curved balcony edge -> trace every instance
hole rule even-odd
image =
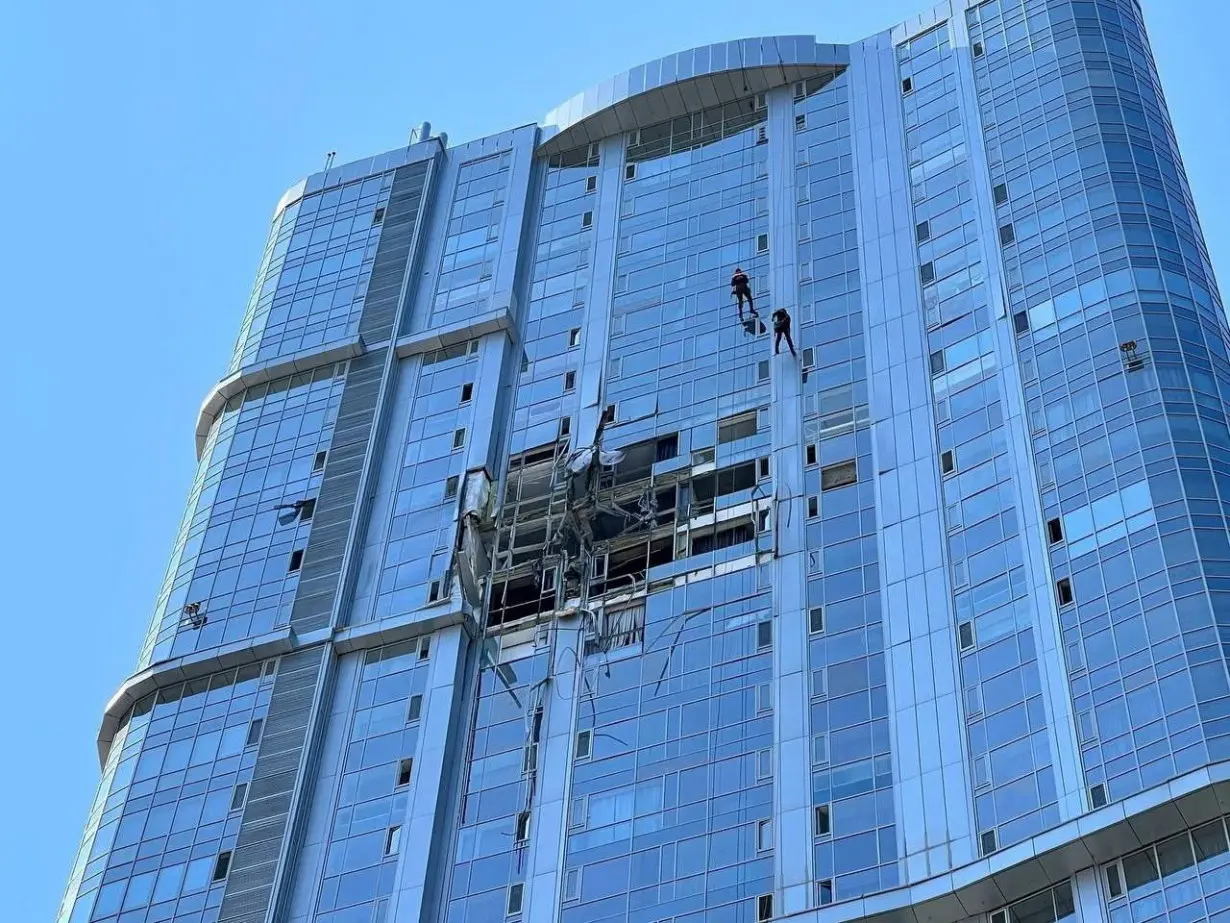
[[[354,337],[308,349],[258,365],[246,367],[221,380],[207,395],[201,405],[195,431],[196,456],[200,459],[213,424],[229,399],[250,387],[292,374],[314,370],[322,366],[357,357],[365,353],[365,345],[360,337]]]
[[[540,156],[561,152],[617,134],[665,121],[698,109],[721,105],[791,84],[849,64],[849,46],[818,43],[814,36],[776,36],[745,39],[698,47],[643,64],[608,79],[562,103],[543,117],[542,127],[559,129],[537,147]]]
[[[149,694],[165,687],[286,654],[295,650],[331,642],[338,656],[417,637],[454,624],[462,624],[473,639],[480,632],[472,615],[463,611],[458,602],[453,605],[437,605],[372,622],[330,630],[324,629],[301,636],[289,626],[252,638],[153,664],[126,679],[106,704],[96,742],[100,766],[104,765],[123,718],[134,704]]]
[[[256,662],[286,653],[299,646],[294,631],[289,626],[279,630],[197,654],[192,654],[154,664],[129,677],[106,704],[97,740],[100,765],[104,764],[122,720],[132,706],[147,695],[167,686]]]
[[[782,918],[802,923],[844,923],[849,920],[870,923],[949,923],[990,912],[1071,878],[1076,873],[1121,856],[1143,846],[1230,813],[1230,761],[1220,761],[1192,771],[1130,797],[1085,814],[1019,843],[940,875],[866,897],[814,909],[784,914]]]

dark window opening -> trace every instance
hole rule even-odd
[[[574,328],[570,330],[569,337],[569,347],[575,347],[580,344],[581,334],[581,328]]]
[[[382,222],[385,216],[386,208],[382,206],[375,209],[372,224],[378,224]]]
[[[754,411],[749,411],[719,421],[717,431],[718,444],[726,444],[741,439],[756,435],[758,431],[758,413]]]
[[[1101,783],[1091,786],[1090,793],[1091,803],[1093,808],[1099,808],[1105,806],[1108,802],[1105,785]]]
[[[770,459],[767,457],[758,458],[758,479],[764,479],[770,477]]]
[[[582,228],[590,228],[593,223],[593,211],[586,211],[582,217]]]
[[[809,626],[810,632],[814,634],[823,633],[825,629],[824,611],[822,607],[812,607],[809,611]]]
[[[913,91],[912,77],[906,77],[902,79],[902,90],[903,94],[907,94]]]
[[[818,903],[822,906],[833,903],[834,899],[834,893],[832,880],[822,880],[818,882],[817,891],[817,895]]]
[[[591,755],[592,745],[592,732],[589,728],[577,732],[575,741],[574,756],[577,759],[583,759],[587,758]]]
[[[625,180],[635,180],[637,173],[637,163],[630,163],[625,166]]]
[[[715,498],[754,488],[756,484],[756,463],[749,461],[697,476],[691,481],[690,490],[697,506],[710,506]],[[693,510],[690,515],[697,515],[699,511]],[[713,511],[709,509],[703,512]]]
[[[245,747],[250,747],[255,745],[260,741],[263,731],[263,719],[257,718],[250,723],[248,734],[246,740]]]
[[[972,46],[973,56],[976,58],[982,57],[984,53],[984,46],[982,42],[974,42]]]
[[[1014,314],[1014,328],[1017,335],[1024,334],[1030,330],[1029,318],[1027,312],[1022,311]]]
[[[453,440],[453,449],[462,448],[465,444],[466,436],[466,430],[464,427],[455,430]]]
[[[926,262],[920,268],[920,278],[923,285],[927,285],[933,283],[936,279],[934,264],[931,262]]]
[[[838,463],[821,468],[820,475],[822,492],[840,488],[856,483],[857,479],[857,465],[856,460],[852,459],[847,461]]]
[[[561,438],[569,436],[571,431],[571,418],[568,416],[564,416],[559,422],[559,428],[558,433]]]
[[[757,382],[767,381],[770,377],[770,364],[768,360],[762,360],[758,362],[758,367],[757,371],[758,375]]]
[[[816,806],[814,810],[815,828],[815,836],[825,836],[831,834],[830,815],[830,809],[828,805]]]
[[[732,547],[755,540],[755,528],[750,522],[744,522],[733,526],[726,527],[710,533],[693,536],[692,540],[691,555],[703,554]]]
[[[757,252],[762,253],[767,252],[769,248],[769,238],[768,234],[759,234],[757,237]]]
[[[292,573],[299,571],[302,565],[304,553],[303,549],[297,549],[291,552],[288,568],[288,572]]]
[[[438,602],[442,596],[442,586],[440,580],[432,580],[429,584],[428,603]]]
[[[212,878],[213,883],[225,880],[228,875],[232,852],[228,850],[220,853],[216,860]]]
[[[925,221],[916,224],[916,239],[918,243],[922,243],[928,241],[931,236],[929,221]]]
[[[1062,606],[1071,604],[1074,600],[1073,590],[1070,578],[1062,578],[1056,582],[1056,588],[1059,604]]]
[[[771,649],[773,636],[772,629],[772,622],[767,620],[757,622],[757,650]]]
[[[959,650],[966,651],[971,649],[975,646],[974,627],[972,622],[967,621],[959,624],[958,628]]]
[[[995,205],[1001,205],[1007,203],[1009,199],[1008,187],[1002,183],[994,186],[993,193]]]
[[[795,127],[796,131],[802,131],[806,129],[806,114],[795,114]]]
[[[419,648],[419,661],[426,661],[429,657],[431,639],[429,635],[425,635],[420,639]]]
[[[677,457],[678,453],[678,434],[675,433],[658,439],[655,445],[655,456],[656,462],[662,462]]]
[[[413,760],[410,758],[402,758],[399,763],[396,787],[406,786],[410,783],[412,774],[412,766]]]
[[[587,176],[585,186],[587,192],[592,192],[596,190],[597,182],[597,176]]]
[[[507,905],[507,915],[511,916],[521,913],[523,904],[523,895],[524,883],[514,883],[509,886]]]
[[[943,373],[946,369],[946,362],[944,350],[938,350],[931,353],[929,358],[931,374],[936,375]]]
[[[947,450],[941,453],[941,472],[946,475],[955,472],[955,457],[952,450]]]
[[[473,392],[473,383],[466,383],[462,385],[461,392],[461,403],[467,403],[472,400]]]
[[[524,843],[528,841],[529,837],[530,811],[522,811],[518,815],[516,823],[515,841],[518,843]]]
[[[563,389],[566,393],[575,389],[576,377],[575,371],[567,371],[564,376],[564,384]]]
[[[1109,894],[1111,898],[1116,898],[1122,896],[1123,892],[1123,885],[1119,867],[1116,863],[1107,867],[1106,871],[1106,875]]]
[[[1014,227],[1011,223],[1000,227],[999,232],[1000,241],[1002,246],[1007,246],[1012,244],[1015,240],[1015,234]]]
[[[388,829],[386,836],[386,841],[384,851],[384,856],[389,856],[396,855],[399,851],[401,831],[400,825],[394,825]]]
[[[807,514],[809,518],[815,518],[819,516],[819,500],[818,496],[812,495],[807,497]]]
[[[459,488],[459,476],[454,475],[447,478],[444,495],[445,499],[451,499],[457,496]]]
[[[805,448],[806,465],[814,465],[818,463],[817,445],[813,444],[808,444]]]
[[[603,421],[606,423],[617,423],[617,404],[609,404],[605,409],[603,417]]]
[[[410,697],[407,713],[407,722],[414,722],[420,720],[421,716],[423,696],[420,694],[415,694]]]
[[[243,807],[246,800],[247,783],[239,783],[233,791],[233,795],[230,807],[230,811],[236,811]]]
[[[302,522],[310,521],[313,517],[316,506],[316,498],[308,498],[302,502],[299,512],[299,520]]]
[[[1057,544],[1064,541],[1064,536],[1061,519],[1057,518],[1050,519],[1047,524],[1048,532],[1048,536],[1050,544]]]
[[[774,915],[774,907],[773,894],[763,894],[758,896],[757,903],[757,919],[758,923],[766,923],[772,919]]]
[[[327,451],[321,451],[316,453],[313,465],[313,472],[319,472],[324,469],[327,456]]]
[[[997,849],[997,839],[995,830],[994,829],[981,833],[980,840],[983,856],[994,853]]]

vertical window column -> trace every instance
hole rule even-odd
[[[947,540],[940,514],[939,453],[933,441],[917,439],[918,432],[934,432],[925,344],[923,307],[918,285],[915,225],[904,190],[910,185],[901,139],[905,131],[900,107],[879,102],[897,96],[899,85],[895,48],[887,44],[863,48],[864,67],[852,68],[852,124],[861,276],[867,296],[864,305],[879,524],[879,552],[884,598],[889,722],[894,762],[898,851],[903,863],[902,885],[938,874],[976,858],[962,728],[960,693],[953,614],[944,551]],[[890,363],[890,344],[912,340],[911,361]],[[882,201],[892,209],[887,222],[880,221]],[[887,165],[881,176],[869,167],[877,162]],[[896,251],[894,260],[880,258],[886,250]]]
[[[455,774],[460,756],[465,752],[467,728],[464,688],[466,654],[470,636],[458,623],[431,635],[429,675],[418,718],[421,722],[417,749],[413,756],[414,783],[407,815],[402,821],[402,842],[411,844],[412,848],[402,850],[402,858],[398,865],[394,905],[401,919],[415,920],[432,918],[431,909],[425,906],[425,895],[446,878],[446,870],[451,860],[450,839],[454,823],[447,811],[440,811],[439,800],[449,796],[450,787],[445,781],[445,773]]]
[[[776,547],[773,562],[773,617],[779,642],[773,645],[775,775],[774,818],[778,844],[775,889],[782,896],[778,914],[798,913],[812,906],[813,869],[810,761],[810,724],[807,662],[808,634],[806,595],[806,491],[804,483],[803,414],[800,366],[784,348],[772,375],[772,461]],[[792,91],[788,86],[767,94],[769,152],[768,161],[770,277],[770,298],[761,315],[783,307],[796,317],[798,273],[797,268],[795,129]],[[765,337],[765,348],[771,350],[772,337]]]
[[[521,321],[515,286],[521,248],[520,243],[531,192],[537,192],[537,187],[532,181],[534,174],[534,148],[536,140],[536,128],[528,127],[514,132],[511,150],[512,157],[506,193],[507,199],[498,233],[501,244],[495,259],[490,305],[495,309],[507,308],[516,321]]]
[[[594,229],[589,289],[585,297],[584,325],[580,334],[582,355],[580,367],[579,400],[579,414],[573,429],[577,446],[588,445],[592,439],[605,406],[603,399],[604,388],[602,378],[606,368],[618,235],[621,185],[624,180],[623,164],[626,147],[626,135],[622,133],[602,140],[600,148],[596,203],[592,219]]]
[[[1084,813],[1086,788],[1078,741],[1075,715],[1064,663],[1062,633],[1052,587],[1039,485],[1032,459],[1033,451],[1022,388],[1022,376],[1015,341],[1016,337],[1005,299],[1008,285],[1002,261],[1002,240],[992,202],[996,200],[995,185],[988,168],[972,56],[956,55],[957,98],[962,123],[979,128],[967,133],[973,156],[969,158],[971,184],[988,283],[987,290],[996,323],[996,356],[1006,408],[1003,425],[1008,444],[1022,527],[1020,535],[1036,613],[1035,624],[1040,655],[1037,660],[1048,717],[1047,730],[1053,757],[1060,816],[1065,821]],[[956,45],[969,44],[969,25],[966,17],[956,16],[950,22]]]
[[[563,863],[564,843],[567,827],[567,806],[570,802],[572,769],[578,743],[576,730],[582,663],[577,652],[583,652],[585,643],[579,619],[575,617],[556,620],[553,626],[554,637],[551,652],[551,670],[544,694],[545,705],[541,741],[537,747],[536,787],[528,830],[529,840],[526,861],[526,885],[523,899],[525,920],[556,920],[559,916],[560,876]],[[584,746],[593,746],[591,737]]]

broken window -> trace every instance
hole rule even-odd
[[[726,444],[741,439],[756,435],[758,431],[757,422],[758,416],[757,412],[753,410],[720,420],[717,431],[719,444]]]
[[[821,468],[821,489],[825,491],[850,485],[857,482],[857,467],[856,460],[852,459],[847,461]]]

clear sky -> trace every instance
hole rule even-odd
[[[98,777],[95,738],[103,705],[135,663],[194,469],[193,428],[199,403],[229,358],[274,206],[285,187],[323,166],[324,152],[336,149],[339,163],[402,145],[410,128],[425,119],[460,142],[534,120],[574,93],[631,66],[684,48],[743,36],[805,33],[840,44],[879,31],[928,6],[931,0],[774,0],[631,0],[593,4],[559,0],[455,0],[451,2],[276,0],[120,0],[106,3],[48,0],[7,5],[0,31],[0,318],[4,334],[0,381],[11,400],[0,412],[0,581],[5,592],[0,699],[6,723],[0,760],[0,900],[5,920],[50,921],[58,905]],[[1143,0],[1155,51],[1208,241],[1224,284],[1230,287],[1230,174],[1225,167],[1230,131],[1223,66],[1230,14],[1227,0]]]

